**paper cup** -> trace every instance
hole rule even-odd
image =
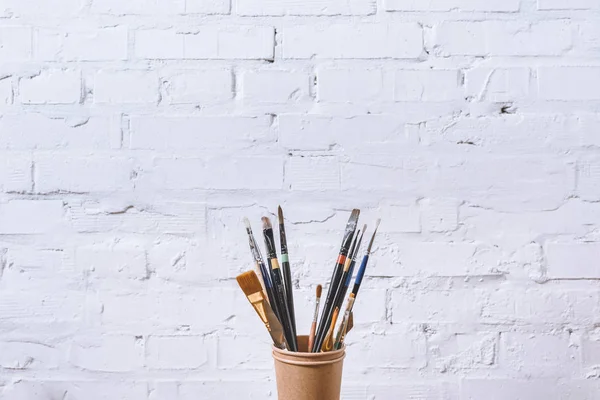
[[[336,351],[317,353],[308,353],[308,336],[298,336],[298,344],[299,352],[291,352],[273,347],[273,355],[275,367],[278,395],[278,400],[339,400],[341,388],[343,363],[345,356],[345,346]]]

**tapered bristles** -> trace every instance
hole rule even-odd
[[[348,222],[347,229],[349,228],[353,230],[352,231],[356,230],[356,228],[358,221],[360,213],[360,210],[358,209],[353,209],[353,210],[350,217]]]
[[[263,223],[263,230],[270,229],[272,229],[272,225],[270,219],[267,217],[262,217],[261,219]]]
[[[316,292],[316,296],[317,298],[321,298],[322,292],[322,286],[320,283],[318,286],[317,284]]]
[[[279,223],[282,223],[283,221],[283,214],[281,206],[278,206],[278,217]]]
[[[246,296],[249,296],[255,293],[262,291],[262,287],[258,278],[254,271],[248,271],[241,274],[236,277],[236,279],[241,289],[242,289]]]
[[[248,218],[244,216],[243,221],[245,225],[247,230],[251,231],[251,224]]]
[[[374,240],[375,237],[380,223],[381,221],[381,219],[377,219],[374,232],[373,233],[372,237],[367,250],[367,254],[370,254]]]

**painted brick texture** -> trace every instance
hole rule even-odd
[[[233,278],[252,266],[241,218],[248,215],[258,231],[258,219],[282,205],[288,219],[288,236],[294,276],[299,332],[308,332],[314,286],[329,279],[342,229],[350,208],[361,207],[366,224],[383,217],[380,233],[355,311],[356,330],[349,335],[343,400],[597,400],[600,395],[600,79],[600,2],[593,0],[0,0],[0,400],[117,400],[276,399],[269,338]]]

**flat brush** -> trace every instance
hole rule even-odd
[[[322,285],[319,284],[316,289],[316,295],[315,310],[309,336],[308,345],[308,352],[312,352],[312,349],[314,342],[316,332],[316,328],[319,309],[321,295],[322,293]]]
[[[350,245],[355,232],[361,210],[355,209],[352,212],[347,224],[339,253],[330,283],[323,310],[315,338],[312,351],[317,352],[320,350],[331,321],[334,306],[334,302],[337,292],[343,270],[347,257]]]
[[[248,236],[250,249],[255,262],[255,268],[258,269],[257,274],[262,287],[266,294],[269,302],[276,316],[279,318],[278,308],[276,303],[274,300],[274,296],[270,274],[265,265],[259,248],[256,243],[251,227],[250,221],[245,216],[244,222]]]
[[[272,280],[275,296],[275,301],[278,306],[280,320],[283,327],[284,333],[289,350],[297,352],[297,338],[293,336],[293,331],[291,326],[289,310],[287,304],[285,291],[282,274],[277,257],[272,226],[269,218],[263,216],[263,234],[267,251],[267,258],[272,274]]]
[[[266,299],[263,292],[259,279],[254,271],[249,271],[237,276],[236,280],[268,331],[276,347],[283,349],[285,349],[285,343],[284,339],[283,328]]]
[[[281,206],[278,206],[278,216],[280,237],[281,255],[282,262],[281,267],[284,280],[284,284],[287,304],[289,311],[293,337],[297,337],[296,328],[295,313],[293,295],[293,290],[287,244],[283,213]]]

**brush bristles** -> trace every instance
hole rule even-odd
[[[283,223],[284,219],[283,216],[283,212],[281,206],[279,206],[278,209],[278,219],[280,224]]]
[[[322,285],[319,284],[316,289],[316,297],[319,298],[321,297],[322,293]]]
[[[242,289],[246,296],[249,296],[255,293],[262,291],[262,287],[258,278],[255,271],[248,271],[241,274],[236,277],[236,279],[241,289]]]
[[[245,225],[247,230],[251,230],[251,224],[248,218],[244,216],[243,221]]]
[[[377,219],[376,223],[375,230],[377,230],[380,224],[381,220],[382,219]]]
[[[270,219],[267,217],[262,217],[263,226],[263,230],[270,229],[272,229],[272,225]]]

